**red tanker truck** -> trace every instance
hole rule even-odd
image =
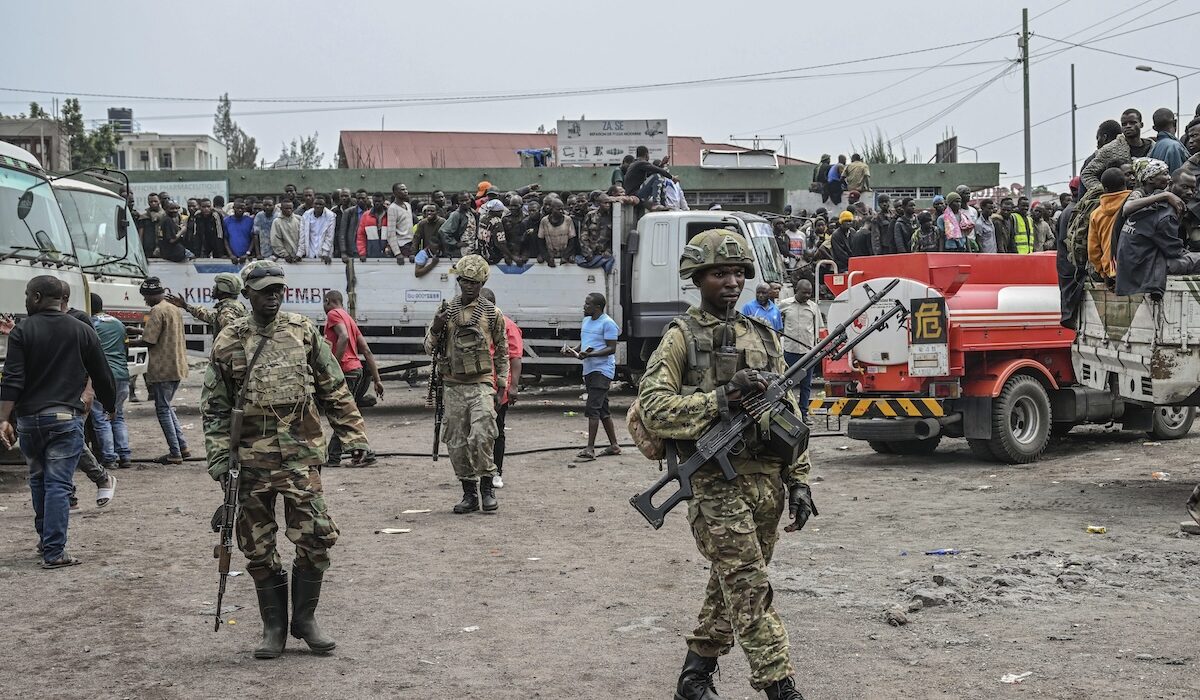
[[[901,282],[889,295],[908,307],[907,319],[884,326],[841,359],[825,361],[826,396],[812,401],[811,410],[849,418],[847,436],[866,441],[880,453],[919,454],[934,452],[943,437],[966,438],[973,453],[980,458],[1011,463],[1029,463],[1041,457],[1051,437],[1086,423],[1120,423],[1123,429],[1147,432],[1157,439],[1178,439],[1190,430],[1200,398],[1200,331],[1200,292],[1200,277],[1171,277],[1161,300],[1141,295],[1119,297],[1099,285],[1090,286],[1085,295],[1078,332],[1062,327],[1054,253],[994,254],[922,253],[852,258],[848,272],[829,275],[824,280],[836,296],[827,313],[830,328],[844,320],[849,310],[864,303],[867,292],[898,278]]]

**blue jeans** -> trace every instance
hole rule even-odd
[[[60,412],[17,417],[17,425],[20,449],[29,467],[29,480],[35,516],[35,528],[38,533],[44,561],[49,562],[62,558],[65,552],[69,515],[69,498],[73,483],[73,476],[83,448],[83,434],[82,423],[72,412]]]
[[[128,461],[131,457],[126,423],[124,413],[124,406],[129,394],[130,385],[128,380],[118,380],[116,384],[116,407],[113,420],[109,421],[102,406],[98,401],[92,403],[91,413],[95,435],[99,448],[101,463],[111,464],[120,459]]]
[[[799,402],[801,411],[803,416],[807,417],[809,413],[809,403],[811,399],[811,388],[815,370],[815,367],[809,369],[806,374],[800,377],[796,384],[799,395]],[[790,366],[801,359],[803,355],[796,353],[785,352],[784,354],[786,363]]]
[[[180,381],[162,381],[147,384],[151,396],[154,402],[157,418],[169,448],[169,453],[174,456],[178,456],[188,447],[175,411],[172,402],[179,385]]]

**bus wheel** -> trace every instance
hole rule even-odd
[[[1152,428],[1148,434],[1151,438],[1170,440],[1178,439],[1188,434],[1192,427],[1196,413],[1196,408],[1188,406],[1180,407],[1160,407],[1155,409],[1152,420]]]
[[[1042,384],[1032,377],[1024,375],[1015,375],[1007,381],[1000,395],[993,401],[992,420],[992,436],[989,441],[990,450],[1000,461],[1017,464],[1030,463],[1040,458],[1048,444],[1051,426],[1051,409],[1048,395]]]

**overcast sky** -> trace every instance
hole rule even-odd
[[[1004,185],[1023,178],[1021,70],[1003,62],[1017,57],[1021,2],[941,3],[751,1],[498,3],[343,1],[78,2],[14,2],[7,6],[0,113],[24,112],[29,101],[80,96],[87,119],[103,119],[108,106],[131,106],[142,130],[166,133],[210,133],[217,95],[230,93],[237,122],[258,141],[261,156],[273,161],[285,140],[317,131],[328,162],[334,158],[340,129],[387,129],[529,131],[563,118],[667,118],[670,133],[726,142],[730,136],[785,136],[791,155],[814,160],[822,153],[848,152],[876,127],[928,159],[944,133],[953,132],[964,146],[978,147],[979,161],[1000,161]],[[1175,106],[1175,82],[1169,77],[1134,70],[1141,63],[1182,76],[1184,124],[1194,112],[1200,93],[1200,59],[1187,49],[1200,29],[1200,10],[1192,0],[1030,0],[1032,113],[1034,124],[1069,110],[1069,65],[1076,63],[1079,160],[1093,151],[1096,125],[1131,106],[1143,110],[1147,133],[1154,108]],[[538,93],[687,81],[692,84],[643,90],[452,105],[251,102],[256,99],[405,98]],[[1068,114],[1033,128],[1033,184],[1061,184],[1071,175],[1070,119]],[[1070,47],[1044,37],[1087,44],[1093,49]],[[916,52],[883,60],[859,60],[903,52]],[[1153,28],[1107,39],[1102,37],[1144,27]],[[941,48],[1002,35],[989,42]],[[741,83],[714,79],[749,75]],[[976,154],[963,150],[959,160],[972,161]]]

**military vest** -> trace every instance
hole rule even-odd
[[[251,323],[239,324],[235,333],[243,352],[233,354],[233,377],[246,382],[246,405],[264,409],[293,407],[307,403],[315,392],[315,382],[309,356],[313,349],[309,344],[313,335],[309,331],[310,321],[297,314],[280,312],[274,322],[271,337],[248,376],[246,376],[246,364],[259,343],[260,335]]]
[[[722,342],[719,337],[726,332],[726,325],[706,326],[689,313],[675,318],[670,324],[682,332],[687,353],[687,365],[683,374],[681,392],[684,396],[699,392],[710,392],[728,382],[737,370],[748,368],[759,370],[773,371],[776,359],[782,357],[782,351],[774,336],[773,331],[765,325],[740,315],[740,321],[749,325],[753,332],[738,335],[736,331],[737,321],[729,331],[735,336],[731,339],[737,354],[726,358],[720,350]]]
[[[491,302],[484,298],[478,298],[468,320],[462,320],[462,306],[460,298],[456,297],[448,307],[449,320],[447,330],[448,336],[446,345],[449,374],[464,376],[472,376],[493,373],[493,367],[490,338],[481,327],[481,320],[486,317],[488,328],[493,328],[498,320],[496,308]]]

